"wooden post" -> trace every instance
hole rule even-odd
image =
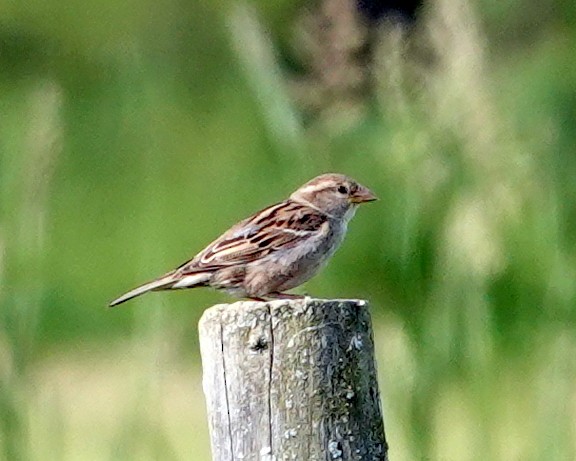
[[[239,302],[227,305],[217,305],[207,310],[200,321],[200,340],[203,368],[203,383],[208,412],[213,461],[332,461],[339,460],[386,461],[388,448],[385,438],[375,367],[372,328],[367,302],[359,300],[323,300],[306,298],[301,300],[280,300],[269,302]]]

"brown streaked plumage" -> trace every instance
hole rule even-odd
[[[286,200],[262,210],[232,227],[192,259],[157,279],[136,288],[111,302],[109,306],[115,306],[146,292],[207,286],[226,291],[236,296],[256,299],[269,298],[289,298],[294,296],[283,292],[303,283],[312,277],[332,255],[344,238],[348,223],[360,203],[376,200],[376,196],[368,189],[347,176],[336,174],[324,174],[313,179],[298,189]]]

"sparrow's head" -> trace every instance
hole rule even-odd
[[[331,173],[321,175],[313,179],[302,186],[289,197],[297,202],[309,205],[335,218],[351,217],[351,211],[355,210],[357,205],[361,203],[377,200],[377,197],[367,188],[361,185],[351,178],[344,175]]]

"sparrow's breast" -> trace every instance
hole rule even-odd
[[[273,273],[277,274],[277,281],[275,291],[284,291],[298,286],[310,279],[324,266],[341,244],[346,232],[346,222],[330,220],[323,224],[323,229],[316,237],[307,239],[300,244],[292,248],[278,253],[273,256],[274,261],[271,266],[276,268],[268,273],[273,277]]]

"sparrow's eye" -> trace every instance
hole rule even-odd
[[[345,186],[342,185],[338,187],[338,192],[342,194],[348,194],[348,188]]]

